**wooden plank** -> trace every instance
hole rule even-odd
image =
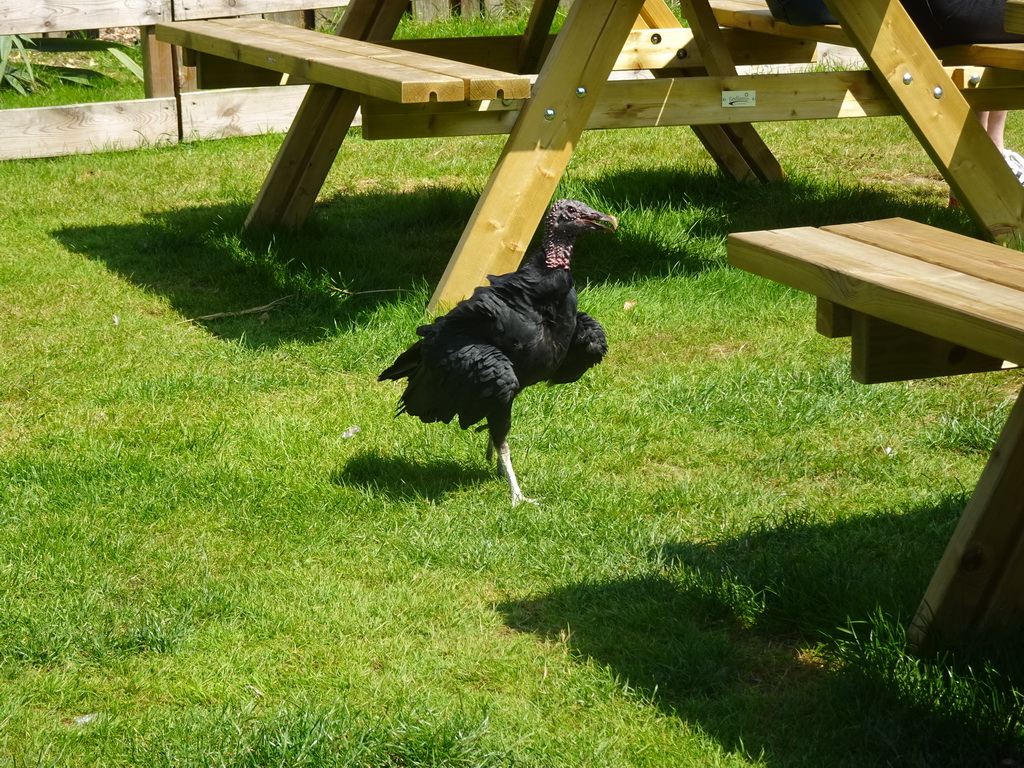
[[[531,90],[528,78],[483,67],[293,27],[261,19],[224,20],[183,22],[158,27],[158,37],[169,42],[229,59],[300,77],[307,81],[327,84],[381,98],[404,102],[455,101],[495,97],[505,93],[510,98],[526,98]]]
[[[838,71],[740,75],[735,77],[679,78],[664,80],[626,82],[611,81],[606,88],[594,119],[607,127],[627,125],[636,117],[642,126],[720,123],[726,124],[740,121],[765,122],[883,116],[897,114],[897,108],[874,77],[866,71]],[[757,104],[751,107],[723,107],[721,95],[726,89],[756,92]],[[1024,88],[993,90],[1007,110],[1024,103]],[[963,92],[968,105],[987,99],[982,89],[971,89]],[[630,120],[616,119],[628,113]]]
[[[0,0],[0,35],[47,33],[109,27],[144,26],[171,20],[171,6],[169,0],[133,0],[129,2],[112,2],[108,0],[75,0],[74,4],[62,0]]]
[[[368,140],[384,140],[450,136],[463,136],[509,134],[513,129],[523,105],[522,101],[487,100],[464,103],[418,105],[405,105],[379,99],[365,98],[361,101],[362,119],[362,137]]]
[[[851,375],[854,380],[863,384],[872,384],[1001,370],[1004,365],[1003,359],[976,352],[966,347],[858,312],[853,312],[851,331]]]
[[[993,283],[1024,291],[1024,253],[1012,249],[902,218],[892,218],[883,220],[822,227],[825,231],[831,232],[896,253],[977,277]]]
[[[876,116],[897,114],[895,108],[870,74],[865,72],[814,72],[777,75],[747,75],[725,78],[667,78],[652,80],[611,81],[606,84],[587,123],[587,130],[676,125],[709,125],[749,122]],[[515,118],[500,113],[521,108],[520,102],[462,105],[401,105],[367,101],[364,108],[367,125],[372,126],[373,138],[401,138],[432,135],[469,135],[507,132]],[[722,90],[750,89],[757,92],[757,106],[746,108],[722,107]]]
[[[279,72],[297,75],[307,80],[395,101],[458,101],[466,98],[464,81],[458,78],[431,73],[382,58],[367,56],[346,39],[294,28],[263,20],[217,20],[181,22],[157,25],[157,38],[178,45]],[[286,29],[311,36],[308,43],[282,37]],[[240,27],[239,21],[258,21],[264,31],[247,24]]]
[[[526,102],[440,282],[428,304],[428,313],[454,304],[471,293],[488,275],[513,271],[520,262],[560,180],[624,42],[642,6],[642,0],[589,0],[573,4],[538,78],[534,97]]]
[[[178,21],[232,17],[244,14],[258,14],[276,12],[306,10],[337,7],[346,5],[346,0],[264,0],[173,0],[173,19]]]
[[[969,104],[955,86],[898,0],[825,0],[827,4],[892,99],[968,214],[987,238],[999,240],[1024,236],[1024,190],[973,113]]]
[[[695,68],[703,66],[703,60],[691,29],[680,27],[675,29],[663,28],[631,31],[613,67],[613,71],[656,70],[670,68]],[[520,71],[518,61],[522,44],[520,35],[506,36],[480,36],[461,38],[423,38],[388,41],[387,46],[491,67],[508,72]],[[774,38],[754,33],[726,29],[722,31],[722,37],[736,65],[757,66],[779,64],[809,63],[814,60],[815,46],[804,41],[782,38]],[[544,52],[554,43],[555,35],[548,35],[544,41]]]
[[[849,38],[840,26],[835,25],[813,26],[794,26],[775,20],[768,9],[766,3],[760,0],[712,0],[710,4],[719,25],[745,29],[771,35],[817,41],[837,45],[848,46],[852,45]]]
[[[1005,7],[1004,26],[1007,31],[1019,34],[1024,34],[1024,0],[1008,0]]]
[[[965,65],[983,67],[991,67],[1015,70],[1024,70],[1024,43],[1006,43],[1002,44],[979,44],[951,46],[935,50],[936,56],[946,65]]]
[[[9,110],[3,112],[4,129],[0,133],[0,160],[48,157],[137,148],[177,142],[178,134],[175,99],[163,98]]]
[[[1024,462],[1024,396],[1023,392],[1018,398],[977,485],[947,546],[908,631],[910,640],[919,646],[963,638],[966,634],[1005,629],[1019,624],[1024,616],[1024,472],[1019,471]]]
[[[861,312],[1017,364],[1024,362],[1024,293],[968,275],[811,227],[731,234],[727,246],[730,264]]]
[[[684,125],[706,125],[888,116],[899,113],[870,72],[814,72],[739,76],[735,78],[678,78],[651,80],[609,81],[587,123],[587,130]],[[372,121],[373,139],[391,139],[432,136],[507,134],[516,116],[502,113],[521,109],[521,102],[399,105],[367,100],[365,108],[368,124]],[[972,90],[964,92],[969,104],[977,108],[1024,108],[1024,87],[1012,89]],[[721,106],[721,90],[749,89],[758,92],[757,106],[740,108]]]
[[[182,135],[183,141],[257,135],[268,133],[285,133],[289,128],[309,86],[304,85],[277,86],[183,93],[180,100]]]
[[[429,74],[460,79],[465,83],[463,98],[474,100],[490,98],[526,98],[530,96],[531,86],[529,77],[498,70],[491,67],[455,60],[442,56],[434,56],[384,45],[345,38],[287,26],[282,29],[270,28],[271,22],[255,19],[239,19],[231,22],[231,26],[251,30],[259,34],[273,34],[276,39],[293,42],[305,50],[313,51],[318,58],[323,51],[328,57],[338,53],[360,55],[376,61],[400,65]]]

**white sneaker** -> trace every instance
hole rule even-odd
[[[1005,149],[1001,151],[1004,158],[1014,175],[1021,184],[1024,185],[1024,157],[1014,151]]]

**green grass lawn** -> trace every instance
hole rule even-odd
[[[813,298],[727,267],[723,241],[731,231],[904,216],[970,234],[965,214],[945,208],[946,188],[908,131],[897,119],[761,126],[790,175],[784,183],[751,187],[722,178],[685,128],[586,134],[558,191],[620,217],[619,234],[581,239],[575,260],[582,307],[604,323],[612,346],[607,360],[576,385],[528,390],[517,402],[511,441],[523,490],[542,503],[509,507],[507,488],[484,459],[484,435],[393,416],[400,388],[374,378],[409,342],[502,144],[498,137],[345,144],[309,224],[296,233],[245,235],[241,224],[281,140],[272,136],[130,152],[0,164],[0,746],[0,764],[19,766],[902,766],[993,766],[1024,755],[1023,668],[1011,641],[923,659],[909,653],[903,633],[1022,381],[1016,372],[863,387],[849,380],[847,342],[813,334]],[[1013,118],[1009,146],[1024,147],[1022,124]],[[279,302],[264,312],[198,319]]]

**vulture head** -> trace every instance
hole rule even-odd
[[[602,213],[579,201],[570,199],[560,199],[550,208],[544,219],[543,249],[545,254],[545,261],[548,267],[569,269],[572,249],[577,237],[585,232],[594,231],[614,232],[619,224],[613,215]]]

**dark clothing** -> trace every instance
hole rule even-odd
[[[980,43],[1024,42],[1024,36],[1009,33],[1004,30],[1004,16],[1006,0],[900,0],[931,47],[941,47],[946,45]],[[767,0],[768,6],[774,18],[785,23],[804,26],[836,23],[835,19],[822,0]]]

